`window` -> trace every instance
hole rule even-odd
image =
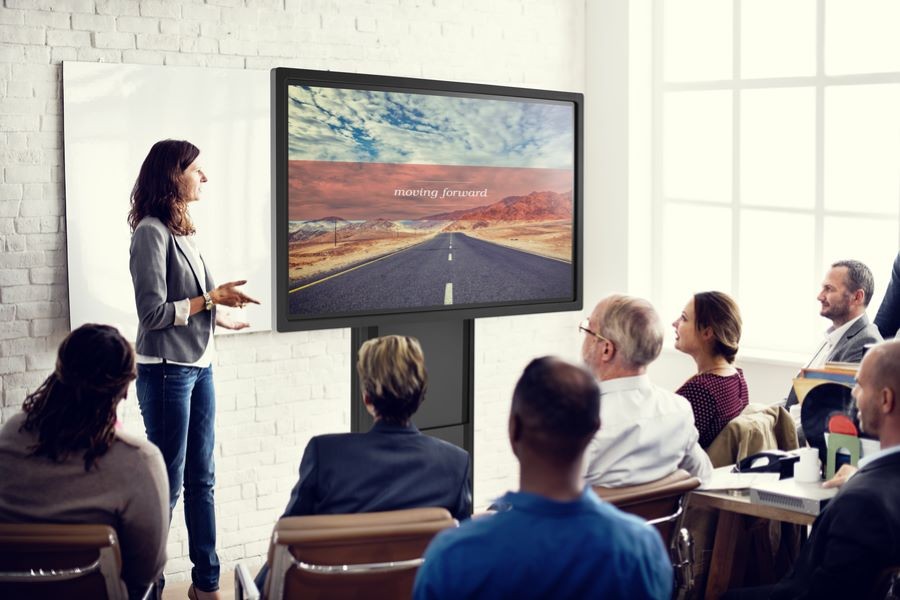
[[[873,270],[877,289],[868,311],[872,319],[881,300],[900,241],[900,41],[895,30],[900,18],[900,4],[892,0],[657,0],[632,5],[631,30],[647,25],[653,34],[632,37],[631,46],[643,39],[650,42],[649,136],[631,135],[631,158],[648,156],[650,209],[631,213],[650,217],[630,224],[633,239],[637,226],[652,243],[647,260],[651,276],[633,276],[653,299],[666,322],[677,315],[692,293],[715,288],[735,295],[744,317],[742,352],[768,356],[806,357],[817,345],[828,322],[818,316],[817,293],[829,263],[846,258],[860,259]],[[641,139],[649,139],[649,152],[640,151]],[[632,273],[648,265],[631,263]]]

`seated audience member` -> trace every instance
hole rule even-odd
[[[875,323],[878,328],[881,335],[884,339],[894,338],[900,330],[900,251],[897,255],[893,264],[891,278],[880,306],[875,318]]]
[[[882,340],[877,327],[870,322],[866,314],[866,309],[874,292],[874,280],[871,272],[865,264],[855,260],[844,260],[833,263],[822,284],[822,289],[817,298],[821,305],[820,315],[831,320],[832,324],[825,333],[825,339],[816,353],[807,365],[814,368],[824,366],[825,362],[836,362],[859,363],[862,359],[867,344],[878,342]],[[785,406],[790,410],[798,401],[795,391],[791,386]],[[791,413],[799,429],[799,411],[795,408]]]
[[[900,339],[874,345],[862,361],[853,393],[859,412],[860,423],[863,431],[880,439],[881,451],[860,460],[858,471],[847,479],[813,524],[811,533],[792,571],[780,582],[772,586],[735,590],[727,595],[731,598],[817,599],[836,598],[867,598],[882,571],[900,565],[900,429]]]
[[[471,516],[470,460],[467,453],[455,445],[421,433],[411,422],[411,418],[424,400],[427,380],[424,358],[419,342],[413,337],[390,335],[366,341],[360,348],[357,366],[365,407],[375,420],[369,432],[318,435],[310,440],[301,459],[298,479],[283,517],[322,514],[347,514],[405,509],[419,507],[445,507],[458,521]],[[262,593],[268,568],[264,566],[256,581]]]
[[[659,355],[663,340],[663,328],[657,313],[646,300],[622,295],[612,295],[598,303],[589,319],[578,328],[585,333],[582,351],[584,362],[599,380],[602,397],[601,420],[603,426],[590,442],[585,455],[585,479],[592,486],[618,487],[642,484],[662,478],[679,468],[685,469],[705,482],[713,474],[710,460],[698,443],[699,438],[690,404],[682,397],[652,384],[646,372],[647,368]]]
[[[0,521],[8,523],[57,523],[109,525],[115,529],[120,544],[123,580],[131,598],[139,598],[160,575],[165,564],[165,546],[169,522],[168,485],[166,470],[160,451],[150,442],[117,429],[116,407],[126,396],[130,382],[136,378],[134,356],[130,344],[111,326],[86,324],[71,332],[60,345],[55,371],[23,402],[23,412],[12,416],[0,430]]]
[[[606,598],[653,599],[671,598],[674,572],[657,531],[641,520],[599,500],[590,487],[583,484],[580,475],[584,449],[601,424],[599,388],[588,371],[549,356],[529,363],[514,390],[508,428],[510,443],[520,466],[520,491],[507,493],[500,502],[510,509],[463,523],[459,528],[442,531],[430,544],[416,578],[413,597],[417,600],[485,598],[560,599]]]
[[[675,348],[691,356],[696,363],[697,373],[683,384],[676,393],[686,398],[691,405],[701,447],[707,448],[723,428],[749,404],[748,388],[742,371],[733,366],[741,335],[742,320],[737,305],[731,297],[723,293],[713,291],[695,294],[673,325],[675,329]]]

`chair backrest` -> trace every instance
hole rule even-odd
[[[59,524],[0,524],[0,597],[8,600],[20,598],[34,600],[65,598],[79,598],[127,600],[127,591],[120,577],[121,561],[118,542],[115,531],[107,525]]]
[[[344,515],[320,515],[282,518],[276,524],[269,551],[270,574],[267,579],[267,598],[341,599],[345,598],[394,599],[410,597],[416,572],[428,543],[440,530],[458,525],[445,508],[418,508],[404,510]]]
[[[788,412],[781,406],[770,406],[751,404],[739,415],[730,421],[706,449],[714,468],[733,464],[751,455],[762,451],[775,449],[792,450],[798,448],[796,428]]]
[[[614,488],[594,487],[594,491],[603,499],[624,511],[641,517],[657,527],[668,548],[676,522],[681,513],[684,494],[700,486],[700,480],[682,469],[678,469],[664,478],[643,484],[633,486]]]

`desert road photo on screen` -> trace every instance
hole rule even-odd
[[[573,243],[574,211],[573,105],[563,102],[421,94],[298,85],[290,87],[288,110],[288,314],[294,317],[523,302],[548,302],[572,299],[574,292]]]

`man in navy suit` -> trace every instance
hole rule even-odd
[[[853,391],[863,431],[880,439],[881,451],[860,460],[859,469],[850,477],[816,520],[792,572],[774,587],[735,590],[727,596],[732,599],[763,598],[784,598],[813,599],[871,597],[875,585],[885,570],[900,565],[900,340],[895,339],[872,347],[863,360],[857,375],[857,383]]]
[[[305,449],[299,468],[299,478],[283,516],[323,514],[343,514],[395,510],[419,507],[444,507],[458,520],[471,516],[472,502],[470,479],[471,462],[467,452],[449,443],[423,434],[410,421],[425,397],[427,378],[423,353],[418,341],[413,337],[391,335],[369,340],[360,348],[357,366],[365,406],[376,422],[368,432],[318,435],[312,438]],[[257,585],[262,591],[267,567],[257,577]]]

